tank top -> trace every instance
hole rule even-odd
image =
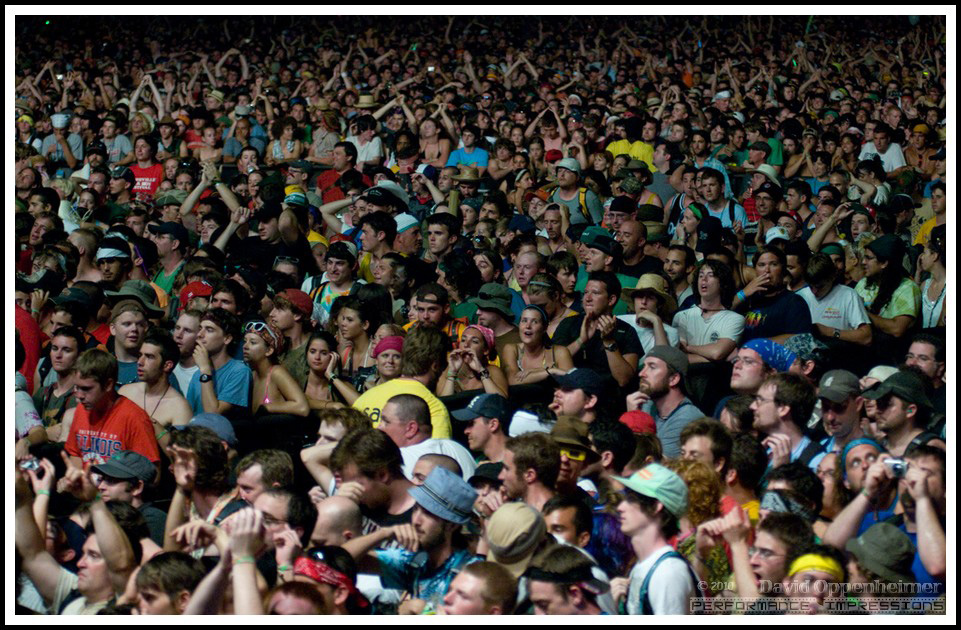
[[[932,282],[930,278],[924,282],[922,289],[922,328],[932,328],[937,327],[940,317],[946,293],[946,285],[942,289],[938,297],[933,301],[928,298],[928,290]]]

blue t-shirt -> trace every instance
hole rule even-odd
[[[745,317],[744,329],[742,343],[758,338],[769,338],[784,334],[801,334],[811,332],[812,322],[809,308],[803,298],[789,291],[784,291],[772,298],[753,295],[736,310]]]
[[[131,362],[122,362],[118,361],[118,371],[117,388],[129,384],[134,383],[139,381],[137,370],[137,361]]]
[[[411,561],[416,554],[404,549],[376,550],[376,553],[381,569],[381,581],[385,589],[408,590],[413,598],[418,598],[434,604],[435,609],[439,606],[453,579],[464,566],[482,559],[466,550],[455,551],[441,566],[430,572],[425,568],[419,572],[411,567]]]
[[[449,167],[453,166],[464,165],[477,168],[485,168],[488,166],[489,156],[487,151],[478,147],[474,147],[472,151],[468,153],[463,147],[455,150],[450,153],[449,158],[445,166]]]
[[[215,371],[214,378],[215,389],[218,400],[229,403],[237,407],[250,407],[251,373],[248,367],[242,362],[231,358],[220,368]],[[200,378],[201,374],[198,370],[193,376],[188,387],[186,398],[194,414],[203,413],[203,409]]]

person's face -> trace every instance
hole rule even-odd
[[[700,269],[698,273],[698,289],[702,298],[714,298],[720,294],[720,279],[715,275],[714,270],[706,266]]]
[[[911,344],[905,358],[905,365],[919,368],[932,382],[936,382],[943,376],[944,368],[944,363],[936,361],[936,348],[931,344],[919,341]]]
[[[676,250],[669,250],[663,265],[664,272],[670,278],[672,282],[676,283],[685,278],[687,274],[686,261],[686,256],[684,252]]]
[[[612,306],[608,292],[605,284],[599,281],[592,280],[587,282],[582,299],[582,305],[586,314],[596,315],[595,316],[607,314]]]
[[[859,492],[863,487],[864,480],[868,469],[877,459],[880,453],[876,447],[870,444],[859,444],[848,451],[845,458],[846,484],[851,491],[855,492]]]
[[[147,328],[147,321],[143,313],[135,311],[130,311],[120,315],[116,320],[110,324],[110,329],[111,333],[115,338],[115,342],[119,344],[128,351],[135,351],[140,345]]]
[[[822,419],[826,434],[838,440],[845,440],[860,423],[860,413],[863,406],[861,397],[850,397],[841,403],[835,403],[824,398],[821,399],[822,409]]]
[[[352,309],[345,308],[340,311],[338,322],[338,326],[342,338],[346,340],[353,340],[367,333],[367,329],[368,323],[362,321],[358,312]]]
[[[765,374],[764,363],[759,354],[755,351],[748,348],[741,348],[736,354],[731,380],[731,389],[740,394],[753,394],[757,392]]]
[[[571,599],[564,594],[556,583],[533,580],[529,581],[529,598],[534,607],[535,615],[572,615],[577,614],[578,610]]]
[[[474,133],[470,131],[463,131],[461,137],[465,148],[473,147],[476,140]]]
[[[193,181],[192,176],[188,173],[181,173],[176,176],[175,184],[175,188],[182,191],[186,192],[190,192],[193,186]]]
[[[492,434],[491,428],[489,424],[490,420],[481,416],[479,416],[465,426],[464,432],[468,442],[468,445],[471,451],[482,452]]]
[[[96,535],[92,534],[88,536],[82,548],[82,555],[77,564],[78,570],[77,576],[78,580],[77,588],[80,593],[86,595],[99,595],[112,590],[109,571],[105,560],[98,545]]]
[[[575,484],[577,480],[580,476],[587,462],[586,458],[586,454],[584,450],[571,447],[566,447],[561,451],[559,471],[557,481],[558,486],[569,486]],[[568,457],[569,453],[575,457]]]
[[[715,462],[712,450],[713,443],[709,436],[692,436],[685,441],[681,447],[681,458],[688,460],[699,461],[707,465],[713,469],[717,470],[719,462]]]
[[[111,177],[109,181],[109,191],[111,195],[119,195],[124,192],[127,188],[128,184],[127,180],[123,178],[119,178]]]
[[[705,154],[708,146],[707,142],[703,136],[699,134],[696,134],[691,137],[690,145],[691,151],[694,155],[699,157]]]
[[[143,139],[138,139],[134,145],[135,156],[138,162],[146,162],[150,160],[151,154],[151,149],[149,143]]]
[[[790,278],[791,285],[797,284],[803,278],[804,272],[804,267],[800,264],[798,256],[794,255],[786,255],[786,270]]]
[[[656,136],[658,131],[658,127],[656,123],[652,122],[645,122],[642,128],[642,140],[645,142],[650,144],[654,140]]]
[[[280,239],[279,221],[276,217],[269,220],[259,222],[258,227],[258,234],[261,240],[268,243],[273,243]]]
[[[519,324],[519,332],[521,337],[522,343],[528,344],[542,341],[547,329],[542,316],[539,312],[531,309],[527,309],[522,312]]]
[[[524,254],[517,257],[514,269],[515,271],[515,277],[522,288],[527,287],[532,277],[539,271],[537,263],[537,257],[532,254]]]
[[[644,292],[634,297],[633,300],[634,311],[636,315],[643,312],[658,313],[659,300],[655,293],[649,292]]]
[[[137,375],[139,380],[146,383],[156,383],[164,376],[164,362],[161,355],[162,347],[148,343],[143,343],[140,349],[140,355],[137,362]]]
[[[862,266],[864,271],[864,275],[869,278],[873,278],[880,275],[889,263],[879,261],[875,254],[869,249],[865,249],[862,256]]]
[[[871,225],[868,217],[861,213],[859,213],[852,216],[851,223],[851,234],[853,239],[856,239],[860,234],[870,232],[871,230]]]
[[[361,242],[363,251],[368,252],[374,251],[383,240],[383,233],[378,233],[372,228],[370,224],[365,224],[361,231]]]
[[[771,384],[761,386],[750,407],[754,414],[754,421],[753,428],[763,433],[768,432],[776,426],[780,418],[779,404],[775,400],[777,389],[776,385]]]
[[[50,348],[51,368],[58,374],[67,374],[75,362],[79,354],[76,340],[72,337],[54,335]]]
[[[876,417],[878,429],[889,434],[897,431],[904,427],[910,420],[908,415],[912,412],[916,412],[916,405],[911,404],[895,396],[889,395],[876,400],[877,413]]]
[[[641,510],[639,505],[626,499],[622,499],[616,508],[619,516],[621,532],[630,537],[642,531],[652,524],[652,520]]]
[[[587,247],[584,250],[584,263],[587,272],[603,271],[611,258],[610,256],[598,249]]]
[[[428,226],[428,249],[433,255],[438,256],[447,252],[451,246],[451,238],[449,233],[447,227],[439,224],[433,224]]]
[[[112,121],[106,120],[108,121],[104,121],[101,127],[101,133],[103,138],[108,140],[113,138],[116,134],[117,129],[116,124]]]
[[[783,268],[780,261],[777,256],[771,253],[765,253],[760,256],[757,262],[756,267],[758,275],[767,273],[770,278],[768,293],[775,292],[781,289],[783,285]]]
[[[873,140],[878,151],[881,155],[886,152],[890,145],[890,139],[886,131],[874,131]]]
[[[415,255],[421,249],[422,243],[422,237],[420,227],[413,227],[397,235],[395,242],[395,249],[400,253],[410,255]]]
[[[442,305],[422,300],[417,300],[415,308],[419,325],[436,328],[438,328],[444,323],[446,315],[445,309]],[[424,297],[436,300],[436,296],[429,295]]]
[[[97,489],[100,493],[105,501],[116,501],[124,503],[129,503],[133,501],[138,483],[134,480],[115,478],[100,474]]]
[[[253,364],[267,358],[269,348],[261,336],[253,332],[244,335],[244,342],[242,350],[244,361],[249,364]]]
[[[107,386],[102,385],[92,378],[85,378],[79,377],[75,380],[74,391],[74,395],[78,403],[83,406],[85,410],[89,411],[95,407],[107,394],[112,388],[112,381],[108,381]]]
[[[269,549],[273,549],[273,540],[275,536],[283,531],[288,525],[288,500],[285,498],[277,497],[262,493],[256,498],[252,504],[254,508],[262,513],[265,533],[264,541]]]
[[[253,505],[256,500],[265,490],[263,482],[263,472],[261,464],[257,463],[242,471],[238,476],[236,484],[239,498],[249,504]]]
[[[506,493],[509,499],[519,499],[523,497],[526,491],[527,485],[523,477],[523,471],[518,471],[514,462],[514,454],[508,449],[504,450],[503,468],[499,474],[498,478],[502,483],[502,487]]]
[[[181,315],[176,322],[173,334],[173,339],[177,343],[182,358],[191,356],[194,350],[199,330],[199,320],[195,317],[188,315]]]
[[[490,614],[490,608],[484,601],[481,595],[486,586],[483,580],[461,570],[452,581],[446,594],[443,599],[442,612],[447,615],[483,615]]]
[[[644,360],[640,373],[640,390],[656,400],[667,394],[670,390],[670,379],[669,370],[666,362],[661,359],[651,357]]]
[[[396,350],[390,349],[381,352],[376,358],[377,366],[377,370],[383,379],[391,379],[399,376],[402,364],[402,354]]]
[[[306,357],[309,368],[315,373],[325,373],[333,356],[331,350],[328,346],[327,342],[321,339],[317,339],[310,344],[306,352]]]
[[[565,168],[558,168],[556,172],[559,185],[563,188],[569,188],[576,185],[577,181],[577,174],[572,171]]]
[[[209,320],[204,320],[200,324],[197,340],[208,352],[211,355],[217,355],[224,350],[228,343],[228,338],[217,324]]]
[[[140,615],[178,615],[182,612],[168,594],[162,591],[151,588],[138,588],[138,594],[137,609]]]
[[[460,348],[472,351],[479,357],[484,357],[488,351],[484,337],[478,330],[472,328],[465,331],[461,338]]]
[[[684,213],[683,213],[681,222],[685,232],[685,234],[691,234],[695,233],[699,224],[699,221],[693,211],[689,209],[685,209]]]
[[[749,560],[756,579],[761,587],[780,583],[787,571],[785,561],[788,549],[782,542],[764,530],[758,530],[754,546],[750,551]]]
[[[296,324],[296,320],[292,310],[289,308],[282,308],[274,306],[270,313],[270,319],[272,324],[281,331],[287,331],[293,328]]]
[[[417,536],[420,549],[427,551],[437,549],[443,545],[447,536],[446,527],[447,521],[427,511],[419,505],[414,508],[411,523]]]

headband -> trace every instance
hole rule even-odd
[[[477,324],[467,326],[461,336],[463,340],[463,334],[467,332],[467,330],[474,329],[480,332],[484,339],[488,349],[495,348],[495,336],[493,330],[484,326]]]
[[[119,258],[123,258],[130,259],[130,253],[117,249],[106,247],[98,249],[96,256],[96,262],[104,259]]]
[[[876,441],[869,438],[858,438],[846,444],[841,454],[840,464],[841,464],[843,471],[843,478],[847,479],[846,458],[847,454],[855,447],[861,445],[866,444],[874,446],[880,454],[884,450]]]
[[[541,315],[545,324],[549,324],[550,320],[545,310],[541,306],[533,304],[529,304],[522,310],[534,310],[538,311]]]
[[[352,593],[356,591],[356,588],[352,581],[345,575],[322,562],[305,557],[298,557],[294,563],[294,569],[295,575],[300,575],[322,583],[337,587],[342,586]]]
[[[385,351],[390,350],[394,350],[398,352],[402,352],[404,342],[404,338],[400,336],[389,336],[384,338],[375,346],[373,354],[375,358]]]
[[[811,553],[800,556],[792,563],[787,577],[793,576],[802,571],[818,571],[829,573],[836,582],[841,582],[844,577],[844,572],[840,564],[834,558],[818,554]]]
[[[283,350],[284,337],[281,332],[268,322],[249,322],[243,332],[255,334],[262,338],[265,343],[274,350],[275,355],[280,354]]]

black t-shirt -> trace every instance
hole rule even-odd
[[[313,256],[310,245],[305,236],[301,234],[293,245],[289,245],[281,239],[274,243],[265,242],[257,236],[252,236],[242,240],[240,254],[264,274],[272,268],[277,257],[283,256],[297,259],[297,265],[303,277],[317,275],[320,271]]]
[[[785,290],[773,297],[754,295],[738,307],[736,311],[745,316],[745,322],[742,343],[757,338],[769,338],[784,334],[801,334],[810,332],[812,326],[810,310],[804,299],[794,293]]]
[[[617,271],[617,273],[635,278],[639,278],[643,275],[652,273],[654,274],[663,275],[663,263],[659,258],[652,256],[646,256],[638,263],[633,265],[629,265],[622,263]]]
[[[150,533],[150,539],[162,548],[167,515],[164,511],[156,507],[149,503],[144,503],[139,509],[140,513],[144,516]]]
[[[595,333],[572,358],[576,367],[589,368],[594,370],[601,374],[610,374],[610,369],[606,353],[599,331]],[[615,327],[614,336],[615,341],[622,355],[633,354],[639,356],[643,355],[643,349],[635,331],[629,324],[618,319]],[[566,318],[559,324],[552,339],[552,343],[566,346],[572,343],[579,337],[584,315],[579,315]]]

